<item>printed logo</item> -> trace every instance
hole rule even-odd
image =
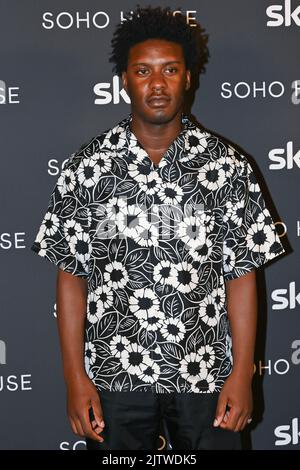
[[[299,442],[300,433],[299,430],[299,422],[298,418],[293,418],[292,420],[292,424],[290,425],[285,425],[277,426],[274,431],[275,436],[278,438],[275,442],[276,447],[277,446],[282,446],[291,444],[296,446]]]
[[[122,99],[126,103],[130,105],[131,101],[129,97],[124,88],[121,89],[119,76],[115,75],[112,80],[112,84],[108,82],[96,83],[93,88],[94,93],[98,97],[94,101],[95,104],[100,105],[105,105],[111,103],[115,104],[119,104]]]
[[[19,87],[15,87],[9,86],[6,85],[5,81],[1,80],[0,81],[0,104],[18,104],[20,103],[19,96]]]
[[[294,149],[294,145],[292,141],[288,141],[285,148],[277,148],[270,150],[268,155],[269,159],[274,162],[269,165],[270,170],[280,170],[284,168],[288,170],[292,169],[295,167],[300,168],[300,149],[295,152]]]
[[[71,28],[80,29],[89,29],[93,27],[99,29],[103,29],[108,26],[110,21],[109,16],[106,12],[102,11],[98,11],[93,14],[88,11],[84,13],[77,11],[73,13],[68,12],[64,11],[59,13],[57,15],[51,12],[44,12],[42,18],[42,25],[44,29],[52,29],[57,28],[66,30]]]
[[[25,236],[25,232],[17,232],[13,233],[3,232],[4,233],[0,233],[0,248],[7,250],[13,248],[18,249],[22,249],[26,248],[24,236]]]
[[[289,289],[276,289],[271,293],[271,297],[274,303],[272,305],[272,309],[275,310],[294,309],[299,306],[300,302],[300,291],[298,294],[296,291],[296,282],[289,282]]]
[[[272,5],[268,6],[266,10],[266,15],[270,18],[267,22],[267,27],[276,27],[283,26],[288,27],[294,25],[300,26],[300,5],[293,8],[292,0],[284,0],[284,2],[280,4]]]

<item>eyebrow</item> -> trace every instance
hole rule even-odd
[[[180,63],[179,64],[183,62],[181,61],[176,60],[172,61],[169,61],[162,64],[165,65],[172,64],[176,63]],[[145,66],[149,65],[149,63],[143,62],[139,62],[137,63],[133,63],[132,66],[141,65],[147,65]]]

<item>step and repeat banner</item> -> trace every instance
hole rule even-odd
[[[48,204],[49,198],[65,160],[91,138],[117,123],[130,112],[130,101],[118,77],[113,74],[109,57],[113,32],[127,11],[135,9],[137,3],[127,0],[108,1],[58,0],[0,0],[0,107],[1,199],[0,237],[1,276],[0,359],[0,449],[85,449],[85,440],[72,433],[66,413],[65,389],[56,323],[55,288],[57,267],[33,253],[30,248]],[[244,449],[300,449],[299,373],[300,369],[300,312],[299,247],[300,223],[298,207],[300,154],[299,143],[300,82],[299,58],[300,2],[295,0],[193,0],[183,1],[153,1],[152,5],[170,6],[175,13],[180,8],[192,28],[197,21],[208,33],[209,61],[196,87],[191,113],[205,128],[228,140],[256,162],[257,175],[287,253],[258,271],[259,303],[259,318],[254,370],[254,421],[242,434]],[[170,448],[163,421],[157,448]],[[148,3],[140,0],[139,5],[147,7]]]

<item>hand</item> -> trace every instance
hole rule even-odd
[[[101,404],[97,390],[95,386],[88,376],[84,375],[80,378],[77,378],[67,382],[67,411],[73,432],[78,435],[90,438],[100,442],[104,441],[103,437],[99,436],[105,426]],[[92,407],[94,418],[90,421],[89,410]]]
[[[243,430],[248,423],[248,419],[251,418],[253,409],[253,402],[251,382],[253,382],[241,374],[232,372],[225,382],[220,393],[216,411],[214,425],[215,427],[220,426],[220,428],[230,430],[236,432]],[[226,407],[231,408],[226,411]]]

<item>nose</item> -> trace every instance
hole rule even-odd
[[[153,90],[160,90],[165,88],[166,87],[166,83],[164,78],[162,74],[159,72],[153,72],[151,78],[150,84],[150,88]]]

